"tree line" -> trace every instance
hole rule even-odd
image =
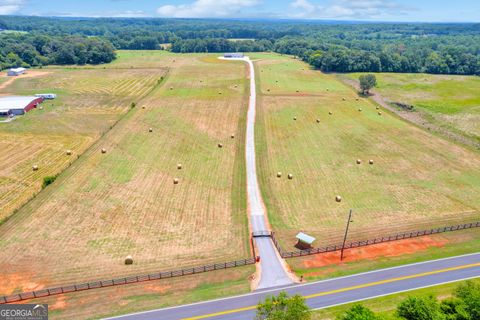
[[[36,37],[47,37],[62,51],[58,58],[51,51],[43,55],[41,47],[33,46],[39,54],[35,60],[44,63],[61,63],[65,61],[81,64],[109,62],[113,56],[112,49],[155,50],[163,48],[162,44],[170,44],[170,50],[177,53],[200,52],[221,52],[230,51],[247,52],[270,51],[297,56],[317,68],[327,72],[422,72],[440,74],[480,75],[480,24],[369,23],[322,21],[183,19],[84,18],[14,17],[4,16],[0,18],[0,29],[27,32],[23,35],[0,32],[0,39],[12,38],[20,44],[26,43],[24,55],[32,55],[32,43]],[[11,52],[20,57],[25,64],[35,65],[22,58],[20,46],[14,47],[11,43],[1,51],[4,63],[9,64],[14,57],[5,58]],[[85,53],[84,45],[91,54]]]
[[[112,44],[107,40],[95,37],[69,36],[56,36],[37,34],[11,32],[7,33],[0,33],[0,70],[12,67],[37,67],[52,64],[62,65],[75,64],[79,65],[108,63],[114,60],[116,55]]]

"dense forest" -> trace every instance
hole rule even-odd
[[[410,23],[362,23],[325,21],[261,20],[157,19],[106,18],[57,18],[4,16],[0,20],[0,28],[9,31],[0,33],[0,68],[20,63],[26,65],[103,63],[114,59],[114,49],[148,50],[162,48],[162,44],[172,44],[168,49],[178,53],[240,51],[245,52],[270,51],[297,56],[315,67],[325,71],[348,72],[362,71],[407,72],[421,72],[447,74],[480,74],[480,24],[432,24]]]

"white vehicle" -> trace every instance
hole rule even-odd
[[[40,97],[44,99],[52,100],[57,98],[57,95],[55,94],[50,93],[47,93],[43,94],[35,94],[36,97]]]

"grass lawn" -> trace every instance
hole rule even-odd
[[[276,231],[285,250],[294,250],[296,232],[302,231],[317,238],[316,246],[339,242],[342,238],[349,209],[353,208],[354,216],[350,234],[351,240],[390,234],[399,231],[409,231],[475,220],[479,219],[480,197],[480,155],[432,135],[402,120],[385,110],[378,110],[368,99],[360,98],[349,88],[332,75],[309,69],[306,64],[290,57],[273,54],[252,54],[257,70],[259,92],[256,134],[257,151],[260,183],[266,204],[272,229]],[[282,178],[275,177],[278,170],[284,174]],[[341,202],[334,201],[337,194],[343,198]],[[285,177],[290,173],[294,175],[292,181]],[[361,159],[362,164],[356,164],[356,159]],[[374,165],[367,164],[372,158]]]
[[[427,120],[432,121],[454,131],[473,137],[480,141],[480,78],[476,76],[437,75],[423,74],[410,74],[376,73],[378,86],[375,90],[390,102],[405,103],[414,106],[416,110],[422,112]],[[358,79],[360,73],[355,73],[347,75],[351,79]]]
[[[93,70],[86,67],[73,69],[67,68],[54,68],[39,70],[29,70],[25,76],[21,76],[0,90],[0,94],[21,95],[31,95],[41,92],[57,93],[58,98],[54,100],[47,100],[38,108],[8,123],[0,123],[0,210],[0,221],[8,217],[40,190],[43,177],[58,174],[68,166],[129,110],[130,104],[143,98],[157,85],[159,80],[167,74],[167,68],[155,69],[146,75],[144,70],[131,69],[115,70]],[[39,171],[32,171],[32,165],[38,165]],[[72,150],[72,155],[68,156],[65,150]]]
[[[173,63],[169,54],[158,52],[158,68],[142,69],[142,81],[149,79],[165,66],[169,64],[169,71],[164,83],[138,100],[135,108],[66,170],[59,178],[0,227],[0,268],[4,285],[0,287],[0,294],[4,294],[92,280],[122,276],[246,258],[250,255],[245,197],[244,132],[248,92],[244,63],[220,61],[214,55],[176,55]],[[116,63],[136,63],[136,53],[128,52]],[[129,267],[122,264],[126,255],[132,255],[135,263]],[[88,70],[94,74],[116,72],[110,65],[108,69]],[[102,87],[94,81],[91,90],[104,91]],[[124,85],[125,91],[136,84]],[[140,66],[143,52],[138,52]],[[133,72],[128,67],[121,72]],[[181,170],[177,169],[178,162],[183,165]],[[174,178],[180,179],[178,184],[173,183]],[[153,58],[149,56],[148,63],[153,63]],[[218,148],[217,143],[222,143],[224,148]]]
[[[465,281],[460,281],[458,282],[421,289],[406,292],[358,302],[369,308],[380,316],[385,320],[394,320],[399,319],[395,313],[398,304],[399,304],[409,296],[427,296],[431,295],[435,296],[440,300],[444,300],[453,296],[454,291],[461,283],[465,283]],[[355,304],[347,304],[340,306],[313,311],[312,320],[333,320],[342,315]],[[470,280],[478,283],[480,280],[474,279],[475,280]]]

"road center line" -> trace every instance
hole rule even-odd
[[[473,263],[470,264],[459,266],[442,269],[426,272],[405,276],[387,279],[379,281],[367,283],[363,284],[329,291],[321,292],[305,296],[303,297],[306,299],[310,299],[318,297],[360,289],[379,285],[389,283],[412,279],[433,275],[454,271],[475,267],[480,267],[480,263]],[[248,306],[246,307],[228,310],[210,314],[192,317],[188,318],[184,318],[183,320],[193,320],[204,319],[217,316],[231,314],[246,311],[253,310],[257,308],[256,304],[255,306]]]

